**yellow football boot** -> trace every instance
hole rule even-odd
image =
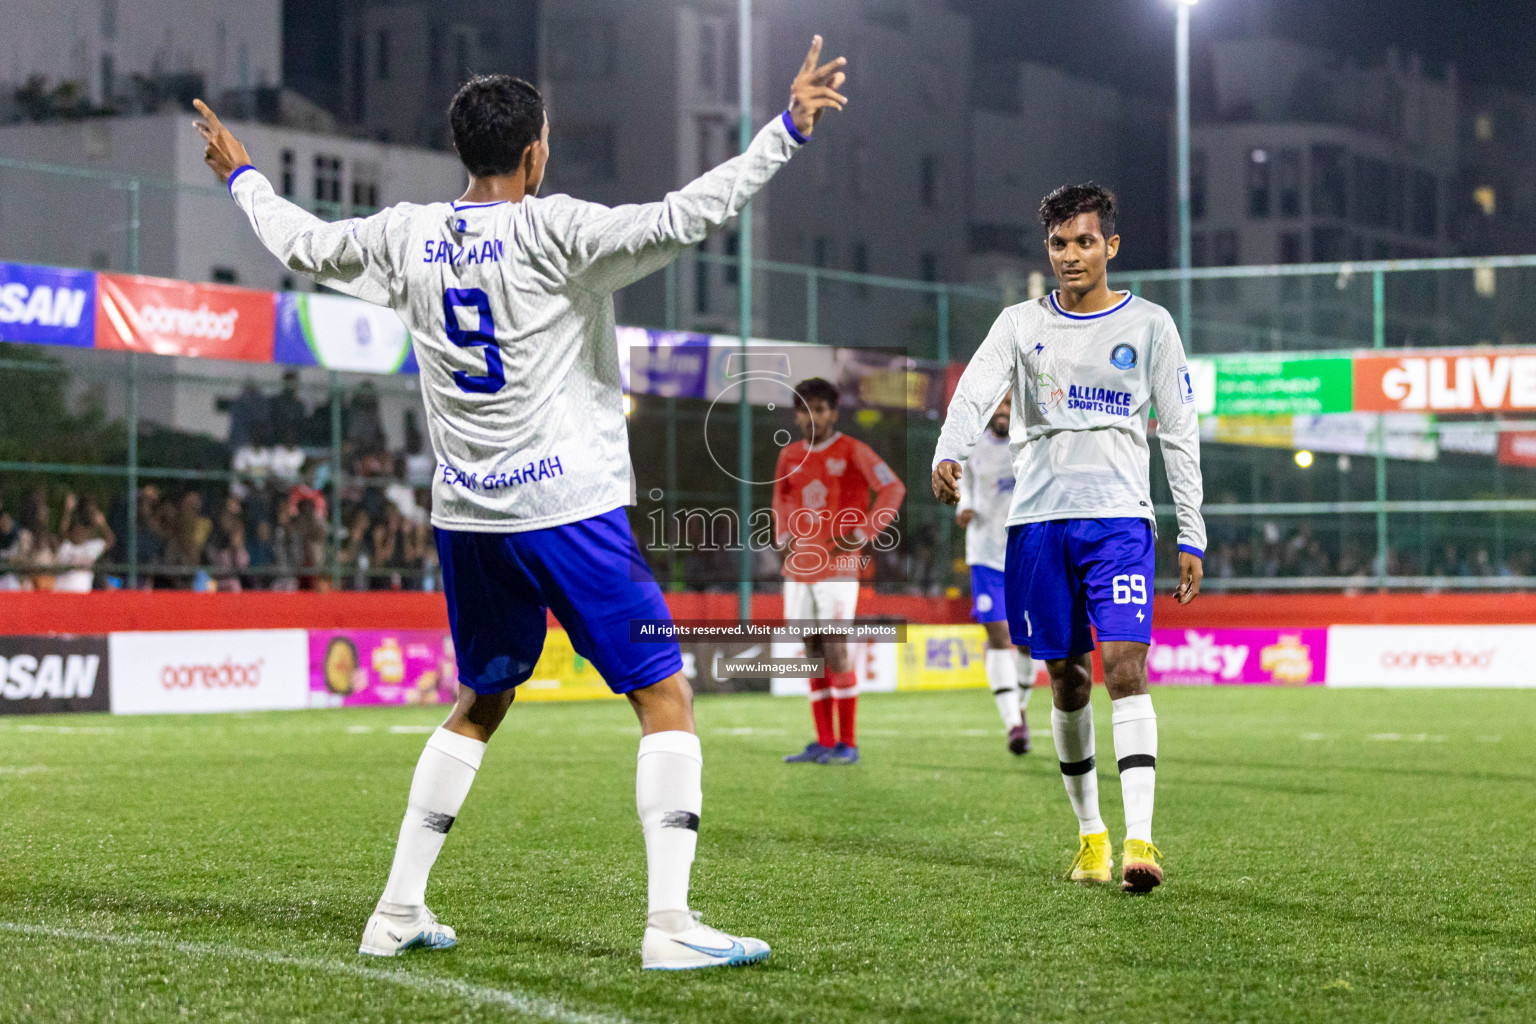
[[[1148,893],[1163,882],[1163,870],[1160,864],[1161,852],[1147,840],[1126,839],[1123,847],[1122,868],[1122,891],[1140,894]]]
[[[1083,884],[1106,884],[1112,881],[1113,861],[1108,831],[1087,835],[1080,835],[1079,849],[1070,869],[1069,880]]]

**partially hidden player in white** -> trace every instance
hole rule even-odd
[[[1007,732],[1007,748],[1015,755],[1027,754],[1032,747],[1025,712],[1033,689],[1034,666],[1028,646],[1015,646],[1010,637],[1007,621],[1004,571],[1007,545],[1007,527],[1015,485],[1013,458],[1010,443],[1011,397],[1005,396],[970,454],[959,483],[959,499],[956,509],[956,523],[966,530],[966,562],[970,569],[973,599],[972,616],[986,631],[985,675]]]
[[[550,609],[566,628],[573,645],[636,710],[642,728],[635,789],[648,861],[649,913],[641,951],[645,969],[682,969],[755,963],[770,954],[766,943],[705,927],[689,909],[688,889],[700,818],[702,756],[678,646],[631,641],[633,620],[672,621],[622,511],[634,498],[611,293],[662,267],[736,215],[804,143],[827,108],[843,109],[844,59],[820,65],[821,38],[817,36],[792,85],[790,107],[761,131],[746,151],[656,204],[609,208],[560,195],[538,198],[549,152],[544,103],[533,86],[505,75],[476,76],[459,89],[448,112],[456,149],[469,174],[469,188],[458,201],[393,206],[369,217],[328,224],[279,197],[214,113],[198,100],[207,161],[246,213],[261,240],[286,266],[339,290],[395,310],[412,333],[438,470],[432,512],[460,681],[457,703],[418,761],[387,887],[364,931],[361,953],[389,956],[411,948],[452,947],[457,937],[424,906],[427,877],[470,788],[489,741],[541,654]]]
[[[1151,638],[1154,523],[1149,476],[1148,417],[1153,408],[1178,522],[1179,603],[1188,603],[1199,594],[1205,537],[1195,398],[1180,336],[1166,309],[1107,285],[1107,264],[1119,248],[1114,195],[1092,184],[1062,187],[1045,198],[1040,213],[1058,291],[1004,310],[965,371],[949,408],[934,459],[932,485],[939,500],[954,505],[974,446],[1003,395],[1011,392],[1015,479],[1005,569],[1008,620],[1012,639],[1046,662],[1053,690],[1052,728],[1065,785],[1079,824],[1079,849],[1070,874],[1074,881],[1108,883],[1112,878],[1111,846],[1099,812],[1091,702],[1093,626],[1101,646],[1126,817],[1121,888],[1145,893],[1162,882],[1161,854],[1150,842],[1158,733],[1145,668]]]

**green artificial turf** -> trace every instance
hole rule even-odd
[[[644,912],[643,850],[632,802],[636,726],[624,703],[516,707],[491,749],[428,889],[430,906],[460,933],[458,949],[381,961],[356,957],[357,939],[385,878],[412,768],[438,709],[382,709],[185,718],[0,718],[0,1021],[699,1021],[703,1022],[936,1021],[1529,1021],[1536,1018],[1536,897],[1530,874],[1536,825],[1536,692],[1159,689],[1160,743],[1155,837],[1166,856],[1167,884],[1147,898],[1063,882],[1076,835],[1051,748],[1045,694],[1032,706],[1036,752],[1012,759],[986,692],[870,696],[861,703],[864,763],[850,768],[780,764],[810,733],[805,702],[750,696],[700,699],[706,798],[693,898],[710,923],[771,942],[774,956],[758,967],[673,974],[640,972],[638,950]],[[1096,695],[1103,807],[1119,852],[1121,811],[1106,700]]]

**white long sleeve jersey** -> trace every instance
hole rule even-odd
[[[1200,507],[1202,500],[1198,424],[1192,384],[1182,343],[1172,318],[1163,307],[1126,293],[1111,309],[1087,316],[1063,312],[1053,294],[1005,309],[964,371],[948,410],[932,465],[951,460],[964,466],[1003,394],[1012,392],[1011,448],[1016,482],[1007,525],[1060,519],[1138,517],[1155,521],[1150,492],[1147,426],[1150,410],[1155,406],[1168,480],[1175,504],[1180,548],[1202,555],[1207,541]]]
[[[1013,459],[1009,438],[998,438],[990,429],[985,429],[970,454],[960,480],[960,498],[955,514],[970,511],[975,516],[966,528],[966,565],[981,565],[1001,571],[1005,568],[1007,538],[1006,532],[1015,486]]]
[[[367,218],[328,224],[276,195],[267,179],[253,169],[235,172],[229,188],[265,245],[287,266],[342,292],[394,309],[412,333],[431,440],[438,465],[433,487],[433,524],[442,528],[484,532],[515,532],[575,522],[634,502],[612,292],[659,269],[741,211],[799,146],[784,118],[777,118],[760,132],[747,150],[657,203],[610,208],[561,195],[487,204],[400,204]]]

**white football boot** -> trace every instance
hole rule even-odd
[[[360,954],[385,957],[394,956],[412,949],[446,949],[456,945],[456,934],[451,927],[441,924],[430,910],[423,907],[415,918],[406,918],[375,912],[367,923],[359,950]]]
[[[733,936],[701,923],[699,911],[691,911],[692,926],[680,932],[668,932],[653,926],[646,927],[642,946],[642,967],[647,970],[685,970],[726,966],[742,966],[765,961],[770,955],[770,947],[759,939]]]

